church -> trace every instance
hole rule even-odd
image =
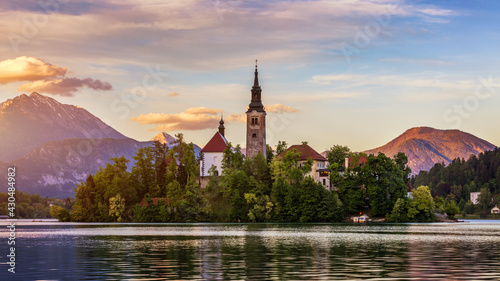
[[[255,157],[260,152],[266,157],[266,112],[262,102],[262,90],[259,84],[257,64],[257,59],[256,62],[254,76],[254,83],[251,90],[251,101],[246,112],[246,121],[247,125],[246,136],[246,157],[249,158]],[[225,130],[223,118],[221,117],[218,130],[207,144],[202,148],[200,156],[200,176],[204,177],[209,175],[208,171],[213,166],[215,166],[218,175],[222,175],[222,162],[223,152],[227,146],[228,142],[225,136]]]

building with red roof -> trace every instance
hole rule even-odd
[[[283,152],[276,157],[284,157],[288,151],[294,151],[300,153],[299,160],[298,164],[301,165],[307,161],[308,159],[312,159],[313,161],[312,169],[309,175],[317,182],[323,185],[325,188],[330,189],[331,187],[329,179],[329,175],[330,169],[329,170],[328,160],[323,156],[317,152],[307,144],[300,145],[293,145]]]
[[[222,175],[222,165],[223,151],[227,148],[228,142],[225,137],[225,133],[224,122],[221,116],[220,124],[219,129],[210,140],[202,149],[200,155],[200,176],[207,176],[209,175],[208,171],[212,166],[216,167],[218,175]]]

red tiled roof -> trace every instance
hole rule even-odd
[[[166,198],[150,198],[152,199],[152,203],[153,205],[157,205],[158,204],[158,200],[162,200],[166,203],[164,204],[167,205],[170,203],[170,199]],[[139,206],[148,206],[148,204],[145,198],[143,198],[139,204]]]
[[[355,163],[355,161],[354,163],[355,157],[350,156],[352,157],[349,157],[349,168],[353,168],[355,164],[357,164],[361,167],[363,167],[366,161],[368,156],[359,156],[359,163]]]
[[[287,151],[292,151],[294,148],[300,155],[299,160],[306,160],[310,158],[314,160],[321,161],[327,161],[327,159],[313,149],[308,145],[293,145],[279,155],[278,157],[284,157]]]
[[[216,132],[214,136],[212,138],[204,147],[201,151],[202,152],[223,152],[227,146],[227,140],[218,132]]]

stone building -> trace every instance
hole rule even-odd
[[[257,61],[256,61],[254,77],[254,84],[251,90],[251,102],[246,113],[247,117],[247,124],[246,147],[246,157],[251,158],[255,156],[260,152],[263,153],[264,157],[266,156],[266,113],[262,101],[261,96],[262,90],[259,84],[258,78]]]

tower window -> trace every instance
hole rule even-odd
[[[252,138],[256,138],[257,137],[256,133],[253,133],[252,136]]]
[[[258,118],[252,117],[251,120],[251,124],[254,125],[258,125]]]

